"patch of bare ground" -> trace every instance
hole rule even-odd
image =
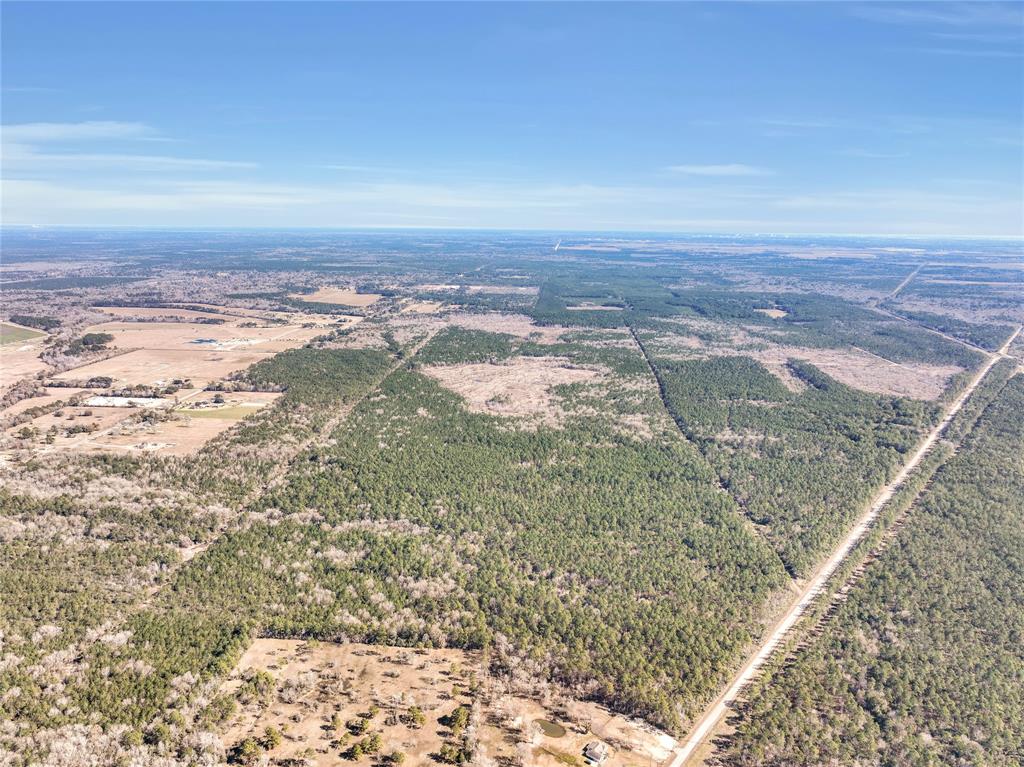
[[[951,377],[963,371],[959,366],[918,363],[897,363],[860,349],[847,350],[790,348],[782,346],[779,351],[791,357],[809,362],[843,384],[868,392],[927,400],[936,400],[943,394]]]
[[[853,388],[872,393],[936,401],[943,393],[952,377],[963,370],[956,365],[938,365],[916,362],[898,363],[857,347],[845,349],[809,348],[776,343],[751,335],[744,327],[705,320],[678,320],[679,324],[690,327],[715,340],[704,340],[693,335],[674,334],[658,336],[656,344],[669,358],[698,359],[720,356],[748,356],[760,362],[792,392],[802,392],[807,386],[792,373],[787,364],[790,359],[802,360],[814,365],[836,380]]]
[[[495,333],[501,333],[515,336],[542,344],[553,344],[558,342],[565,333],[579,329],[560,326],[544,326],[538,325],[525,315],[506,313],[484,313],[480,314],[464,313],[453,316],[449,320],[450,324],[467,329]]]
[[[569,764],[583,765],[583,747],[598,739],[612,747],[608,764],[620,767],[659,764],[676,744],[673,738],[638,721],[625,719],[597,706],[568,699],[544,686],[533,698],[509,693],[508,681],[489,676],[478,653],[451,649],[417,649],[359,644],[309,643],[296,640],[258,639],[248,649],[220,691],[247,699],[220,737],[227,751],[247,737],[263,738],[269,726],[281,733],[281,740],[267,755],[272,763],[288,763],[289,758],[315,766],[374,763],[378,757],[402,752],[408,765],[434,765],[444,744],[465,740],[477,764],[516,763],[546,767]],[[258,672],[272,676],[272,689],[265,699],[246,697],[245,685]],[[457,736],[442,720],[462,705],[468,713],[467,725]],[[369,739],[379,740],[378,754],[352,758],[351,746]]]
[[[381,294],[365,293],[359,293],[355,290],[350,288],[324,287],[310,294],[293,295],[292,297],[307,302],[325,303],[356,307],[366,307],[372,305],[382,298]]]
[[[802,360],[815,366],[839,382],[856,389],[871,393],[934,401],[943,394],[951,377],[963,370],[958,366],[917,363],[896,363],[857,348],[846,350],[773,346],[763,350],[743,353],[758,361],[781,380],[791,391],[798,392],[806,388],[805,384],[793,375],[786,362],[791,359]]]
[[[779,319],[787,316],[789,312],[775,308],[762,308],[760,309],[754,309],[754,311],[761,313],[773,319]]]
[[[447,366],[432,366],[423,368],[422,372],[464,398],[470,411],[493,415],[526,418],[535,426],[542,424],[555,425],[564,419],[566,412],[553,389],[558,385],[595,382],[605,377],[602,371],[575,366],[565,357],[517,357],[502,363],[471,363]]]

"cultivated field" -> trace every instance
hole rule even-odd
[[[9,323],[0,323],[0,345],[9,345],[27,341],[41,337],[46,334],[39,331],[23,327]]]

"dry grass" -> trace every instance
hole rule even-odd
[[[176,379],[189,379],[195,387],[200,388],[233,372],[242,370],[259,361],[271,357],[273,352],[181,350],[161,350],[141,349],[67,371],[57,376],[59,380],[79,381],[98,376],[112,377],[116,386],[137,385],[166,386]]]
[[[760,362],[792,391],[801,392],[806,386],[791,373],[787,365],[788,360],[795,359],[811,363],[836,380],[853,388],[872,393],[928,400],[935,400],[943,394],[951,377],[963,370],[958,366],[921,363],[897,363],[857,347],[842,349],[807,348],[776,343],[751,335],[745,327],[706,320],[679,320],[680,325],[717,334],[722,340],[707,343],[695,336],[683,334],[664,335],[657,339],[657,345],[672,357],[698,359],[719,356],[748,356]]]
[[[67,401],[75,396],[92,390],[77,388],[68,388],[55,387],[43,390],[42,396],[30,397],[22,400],[0,411],[0,416],[7,417],[19,414],[27,410],[39,407],[45,407],[60,401]]]
[[[465,399],[469,410],[494,415],[527,418],[537,425],[542,423],[552,425],[559,423],[566,416],[553,389],[557,385],[596,381],[603,377],[600,371],[574,366],[564,357],[518,357],[500,364],[481,363],[426,367],[422,371]]]
[[[200,398],[190,399],[186,408],[175,411],[171,420],[148,424],[129,419],[117,425],[107,433],[85,439],[75,445],[78,450],[93,452],[153,452],[169,456],[181,456],[193,454],[213,438],[236,425],[240,421],[272,403],[281,395],[277,393],[238,392],[223,394],[224,403],[212,403],[211,395],[202,392]]]
[[[780,319],[787,316],[789,312],[775,308],[768,309],[755,309],[753,310],[773,319]]]
[[[291,296],[303,301],[333,304],[362,308],[372,305],[382,298],[380,294],[360,293],[348,288],[327,287],[318,289],[315,293]]]
[[[143,307],[97,306],[96,310],[118,318],[149,320],[160,318],[174,318],[184,321],[199,319],[230,320],[231,318],[214,311],[207,312],[181,308]]]
[[[0,389],[6,388],[20,380],[46,370],[46,364],[39,358],[39,354],[43,347],[42,337],[18,343],[7,344],[0,348]]]
[[[535,324],[529,317],[520,314],[502,313],[470,314],[466,313],[450,317],[450,324],[463,328],[487,332],[507,334],[545,344],[557,343],[564,334],[576,329],[562,326],[543,326]]]
[[[269,671],[277,686],[270,705],[251,703],[238,712],[221,737],[226,749],[248,736],[261,736],[269,725],[284,732],[283,742],[268,756],[280,762],[304,754],[317,767],[354,763],[343,758],[345,723],[365,717],[374,705],[380,709],[368,719],[367,731],[381,734],[383,755],[403,751],[406,765],[435,765],[435,755],[447,736],[447,729],[437,721],[460,705],[472,706],[470,743],[475,744],[478,764],[490,764],[523,758],[525,764],[552,767],[575,760],[582,765],[582,749],[590,740],[603,739],[613,747],[609,767],[648,767],[663,761],[676,742],[669,736],[639,722],[618,716],[596,705],[544,695],[535,700],[507,693],[504,683],[488,676],[477,653],[448,649],[414,649],[358,644],[307,643],[296,640],[259,639],[247,650],[222,691],[235,692],[246,674],[256,670]],[[567,732],[559,737],[546,736],[536,723],[542,719],[560,724]],[[420,707],[426,722],[419,728],[402,721],[412,706]],[[335,714],[341,725],[340,733],[330,725]],[[355,764],[370,764],[374,761],[365,756]],[[477,693],[469,693],[472,681],[478,682]],[[350,735],[348,745],[359,739]]]
[[[225,324],[198,324],[186,322],[108,322],[88,328],[88,332],[107,333],[115,337],[107,346],[120,349],[181,350],[210,349],[224,350],[251,349],[257,351],[282,351],[300,346],[324,331],[318,328],[307,328],[300,325],[278,325],[267,327],[240,327],[236,320]]]
[[[14,444],[20,448],[29,448],[38,454],[78,448],[90,439],[113,427],[128,417],[139,413],[139,409],[123,407],[88,407],[80,406],[65,407],[48,414],[40,416],[25,424],[18,425],[7,430],[6,437],[15,438]],[[35,430],[35,436],[24,440],[20,435],[24,429]],[[88,432],[69,433],[70,430],[87,426]],[[54,430],[52,443],[45,442],[47,433]]]

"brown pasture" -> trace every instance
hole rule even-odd
[[[382,298],[380,294],[364,293],[359,293],[352,289],[332,287],[324,287],[311,294],[297,295],[291,296],[303,301],[333,304],[356,307],[368,307]]]
[[[150,386],[166,386],[176,379],[189,379],[194,387],[201,388],[233,372],[242,370],[259,361],[273,356],[272,351],[221,351],[196,348],[195,350],[163,349],[140,349],[93,363],[59,374],[55,379],[76,381],[101,376],[112,377],[115,386],[145,385]]]
[[[220,691],[234,694],[247,674],[259,669],[273,675],[276,689],[268,706],[255,702],[242,706],[221,736],[227,750],[248,736],[260,737],[270,725],[283,733],[282,743],[267,756],[279,762],[304,756],[317,766],[376,763],[369,755],[351,763],[341,753],[359,737],[347,736],[346,723],[367,718],[367,731],[381,734],[383,755],[403,751],[406,765],[432,765],[449,734],[439,720],[460,705],[475,706],[480,715],[473,738],[482,764],[522,759],[524,764],[545,767],[583,764],[582,749],[589,742],[602,739],[613,748],[608,767],[645,767],[663,762],[676,743],[671,737],[640,722],[620,717],[596,705],[565,699],[554,701],[510,695],[502,683],[486,674],[478,653],[451,649],[417,649],[359,644],[308,643],[297,640],[258,639],[250,646]],[[546,736],[536,722],[542,719],[561,725],[567,731],[562,736]],[[409,710],[415,705],[424,713],[425,723],[418,727],[406,723]],[[469,692],[473,681],[478,684],[476,693]],[[335,716],[340,728],[330,725]],[[371,705],[380,709],[371,715]]]

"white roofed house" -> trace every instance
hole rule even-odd
[[[601,765],[608,759],[610,752],[608,745],[601,741],[592,741],[585,746],[583,750],[583,754],[588,763],[594,765]]]

